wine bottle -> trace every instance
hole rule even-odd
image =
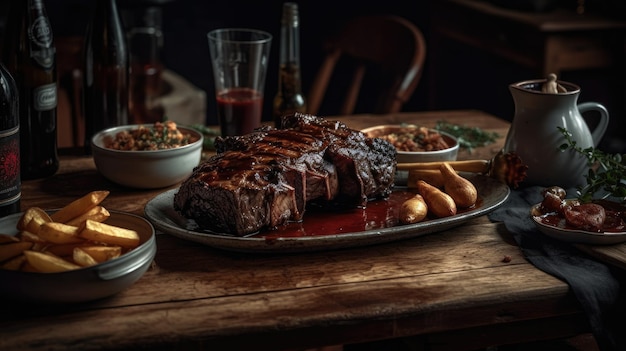
[[[56,51],[53,40],[53,34],[43,0],[15,0],[10,3],[3,53],[4,61],[17,86],[19,99],[20,137],[20,155],[21,179],[33,179],[46,177],[55,174],[60,166],[57,151],[57,80]]]
[[[20,167],[19,124],[19,119],[18,94],[16,85],[12,77],[3,64],[0,64],[0,218],[20,211],[21,188]]]
[[[281,24],[281,34],[280,43],[279,66],[278,91],[273,102],[273,115],[276,128],[280,128],[282,116],[296,112],[306,112],[306,102],[301,87],[301,74],[299,44],[300,46],[298,4],[291,2],[283,3],[283,10]]]
[[[84,53],[84,95],[85,129],[85,147],[87,153],[91,153],[91,137],[100,130],[128,123],[128,103],[129,59],[124,29],[115,0],[97,0],[93,14],[86,31]]]

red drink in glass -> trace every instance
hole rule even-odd
[[[261,93],[255,90],[247,88],[234,88],[218,93],[216,98],[217,104],[218,115],[222,136],[244,135],[251,132],[261,124],[262,108],[263,99]]]

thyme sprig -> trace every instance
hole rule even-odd
[[[190,126],[190,127],[198,131],[203,134],[204,139],[203,144],[203,151],[215,151],[215,147],[214,142],[216,137],[220,135],[219,130],[213,129],[204,125],[200,124],[194,124]]]
[[[586,176],[587,184],[583,185],[577,187],[578,198],[584,202],[589,202],[597,197],[604,198],[613,197],[622,203],[626,202],[626,158],[620,153],[610,154],[593,147],[583,148],[577,145],[570,132],[566,128],[558,127],[558,128],[567,141],[558,148],[563,151],[570,149],[575,151],[584,156],[587,160],[589,166],[589,170]],[[605,194],[598,195],[603,190]]]
[[[438,121],[435,127],[436,130],[446,132],[457,138],[460,147],[466,149],[471,153],[474,148],[488,145],[495,142],[499,136],[499,133],[486,131],[478,127],[473,127],[455,124],[443,121]]]

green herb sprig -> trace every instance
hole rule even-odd
[[[203,151],[215,151],[215,147],[214,142],[216,137],[220,135],[219,130],[216,130],[201,124],[196,124],[189,126],[198,131],[203,134],[204,139],[203,144]]]
[[[589,171],[585,177],[587,181],[586,185],[577,187],[577,193],[580,200],[584,202],[589,202],[597,197],[599,192],[604,191],[605,193],[598,197],[603,198],[614,197],[617,201],[626,202],[626,158],[620,153],[610,154],[593,147],[583,148],[577,145],[570,132],[566,128],[558,127],[559,130],[564,136],[567,141],[558,148],[563,151],[570,149],[575,151],[584,156],[587,160],[589,167]]]
[[[477,127],[472,127],[454,124],[443,121],[438,121],[435,127],[436,130],[446,132],[457,138],[460,147],[466,149],[471,153],[474,148],[488,145],[495,142],[500,135],[495,132],[489,132]]]

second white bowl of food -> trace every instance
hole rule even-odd
[[[415,125],[403,124],[401,125],[380,125],[364,129],[361,131],[369,137],[375,137],[385,139],[394,145],[397,150],[397,163],[403,163],[431,162],[446,161],[456,161],[459,147],[458,139],[448,133],[425,127]]]
[[[178,183],[187,178],[201,160],[203,141],[202,134],[191,128],[178,126],[173,122],[158,122],[153,125],[149,124],[141,125],[129,125],[114,127],[98,132],[91,140],[92,152],[97,169],[106,178],[114,182],[128,187],[149,189],[167,187]]]

